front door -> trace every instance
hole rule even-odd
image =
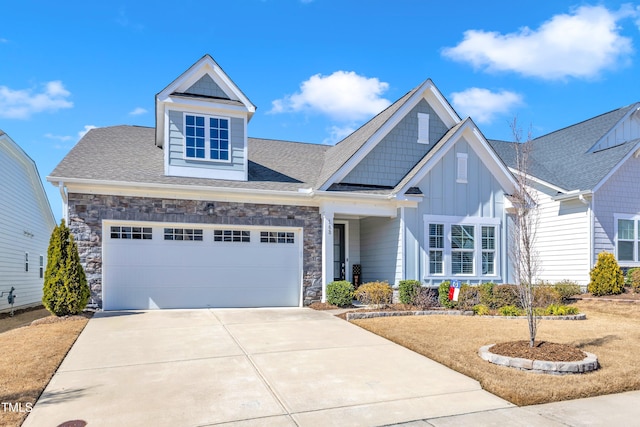
[[[334,275],[334,280],[338,281],[342,280],[346,280],[345,237],[345,224],[334,224],[334,269],[333,267]]]

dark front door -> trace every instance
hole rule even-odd
[[[345,224],[334,224],[334,280],[345,280],[346,278],[345,272],[346,268],[345,249]]]

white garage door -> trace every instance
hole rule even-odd
[[[195,224],[141,224],[105,222],[103,228],[103,309],[108,310],[132,309],[234,307],[300,306],[302,274],[301,229],[262,227],[206,226]]]

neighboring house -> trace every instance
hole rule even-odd
[[[0,130],[0,180],[3,184],[0,190],[0,292],[5,292],[0,299],[0,312],[10,310],[11,306],[8,302],[8,293],[14,286],[14,308],[41,304],[48,245],[51,233],[56,224],[35,163],[7,134]]]
[[[585,286],[589,281],[589,271],[596,263],[598,253],[605,251],[614,253],[621,267],[640,267],[640,103],[635,103],[535,139],[529,156],[528,175],[539,205],[539,225],[537,231],[537,252],[540,260],[538,279],[553,282],[565,279],[574,280]],[[505,162],[515,173],[515,151],[511,142],[491,141],[492,145]]]
[[[360,281],[385,280],[392,284],[404,279],[417,279],[430,286],[455,277],[474,284],[486,281],[503,282],[507,276],[505,195],[514,191],[515,179],[470,118],[462,121],[432,82],[427,79],[335,146],[249,138],[249,123],[256,108],[210,56],[206,55],[156,95],[156,128],[119,126],[95,129],[88,132],[46,179],[60,188],[70,226],[75,236],[92,291],[92,302],[107,309],[274,306],[298,306],[325,299],[326,284],[336,279],[353,280],[354,266],[361,266]]]

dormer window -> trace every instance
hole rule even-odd
[[[230,161],[230,155],[229,142],[230,138],[229,131],[229,118],[189,114],[185,113],[184,117],[185,121],[185,159],[202,160],[222,161],[226,162]]]

